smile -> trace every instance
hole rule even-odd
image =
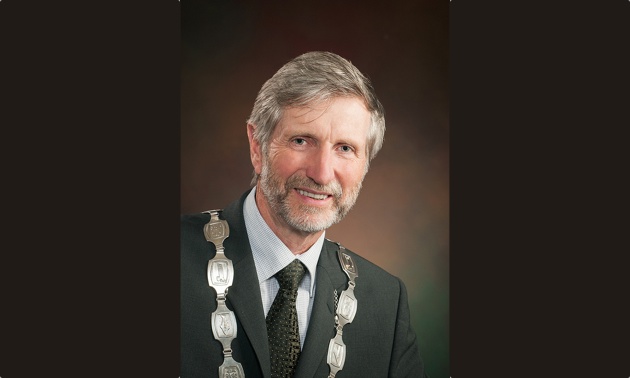
[[[317,194],[308,192],[300,189],[296,189],[298,193],[304,196],[315,199],[319,200],[323,200],[329,197],[325,194]]]

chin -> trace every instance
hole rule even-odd
[[[292,214],[284,220],[294,228],[303,232],[313,233],[322,231],[328,228],[338,222],[338,217],[335,215],[336,213],[330,210],[326,210],[324,215],[320,209],[315,210],[316,215],[311,207],[310,209],[305,209],[298,214]]]

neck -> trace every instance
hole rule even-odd
[[[312,233],[297,230],[289,225],[279,215],[272,211],[261,190],[259,185],[257,185],[255,196],[257,206],[260,213],[264,220],[277,237],[285,244],[294,255],[299,255],[307,251],[319,238],[323,234],[323,230],[318,232]]]

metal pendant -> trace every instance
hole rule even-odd
[[[234,272],[232,261],[224,255],[223,241],[229,236],[229,227],[227,221],[218,218],[218,210],[213,210],[205,212],[211,214],[211,219],[204,227],[204,234],[207,241],[211,242],[215,245],[216,253],[214,257],[208,261],[207,274],[209,286],[213,288],[216,292],[217,308],[211,315],[211,327],[213,332],[214,338],[223,345],[224,362],[219,368],[219,378],[245,378],[244,372],[241,364],[233,359],[232,354],[231,344],[237,335],[237,326],[235,314],[226,305],[226,298],[229,288],[232,284],[234,277]]]
[[[346,346],[343,341],[341,333],[337,333],[335,337],[330,340],[327,357],[327,362],[331,369],[330,376],[334,377],[338,371],[342,370],[345,362],[346,352]]]
[[[224,362],[219,368],[219,378],[243,378],[245,377],[243,369],[240,363],[236,362],[232,357],[225,357]]]
[[[335,243],[339,246],[338,255],[339,261],[343,270],[349,278],[348,284],[348,288],[341,293],[336,310],[335,321],[336,335],[330,340],[327,357],[327,363],[330,368],[329,378],[334,378],[337,373],[342,370],[345,362],[346,354],[346,346],[342,338],[344,325],[353,322],[357,309],[357,300],[354,294],[355,280],[358,275],[357,269],[352,257],[344,252],[345,248],[338,243]]]

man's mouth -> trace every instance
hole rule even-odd
[[[301,189],[296,189],[298,193],[304,196],[318,200],[323,200],[329,197],[329,195],[325,194],[317,194],[305,191]]]

